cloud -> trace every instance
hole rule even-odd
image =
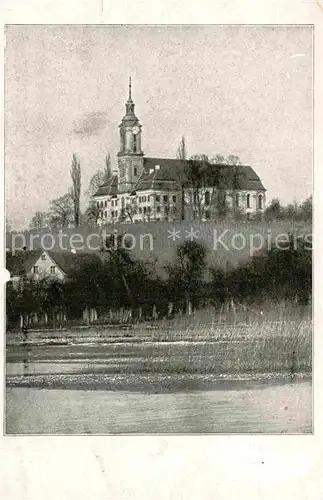
[[[98,134],[102,130],[106,127],[107,121],[107,114],[104,112],[94,112],[86,114],[82,119],[81,118],[78,122],[74,122],[74,126],[73,131],[74,133],[79,135],[88,137],[89,136]]]

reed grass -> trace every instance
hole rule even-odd
[[[162,329],[160,323],[157,328],[151,330],[150,338],[151,344],[142,349],[140,361],[124,365],[122,371],[128,372],[177,373],[238,373],[255,372],[262,373],[287,372],[292,375],[301,372],[312,372],[312,322],[310,312],[304,315],[304,311],[291,315],[285,310],[285,314],[271,315],[270,320],[264,315],[257,317],[249,318],[248,322],[238,322],[227,324],[217,318],[210,319],[206,324],[192,321],[186,326],[181,319],[172,324],[165,325]]]

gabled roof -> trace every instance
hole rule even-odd
[[[115,195],[118,193],[118,179],[117,175],[113,175],[108,181],[99,187],[97,191],[94,195],[94,197],[98,196]]]
[[[233,166],[225,164],[212,164],[197,160],[190,160],[184,161],[179,159],[157,158],[148,157],[144,159],[144,170],[137,183],[133,188],[133,193],[138,191],[151,190],[169,191],[178,190],[183,181],[188,188],[191,184],[187,176],[187,165],[194,165],[198,168],[203,168],[207,166],[209,170],[208,177],[208,186],[216,186],[219,178],[222,177],[222,189],[232,189],[232,179],[234,174],[235,184],[234,189],[243,190],[247,190],[266,191],[259,177],[251,166],[243,165],[239,165]],[[116,196],[118,192],[118,180],[117,175],[113,175],[109,181],[100,187],[94,196]]]
[[[49,251],[48,253],[65,274],[89,261],[95,261],[100,262],[100,257],[96,253],[78,252],[80,253],[64,252],[57,252]]]
[[[180,187],[170,169],[163,167],[158,163],[155,164],[155,168],[153,171],[153,167],[149,167],[149,163],[145,164],[145,158],[144,160],[144,171],[133,191],[156,190],[167,191],[171,191],[178,190]],[[160,166],[156,170],[156,165]]]
[[[43,253],[46,252],[60,269],[65,274],[81,265],[85,262],[90,260],[93,261],[100,261],[99,254],[82,252],[76,253],[51,251],[40,249],[38,250],[19,250],[14,253],[8,252],[6,258],[6,266],[12,277],[13,276],[24,276],[31,272],[32,268]]]
[[[11,276],[22,276],[27,274],[31,269],[36,262],[44,251],[42,248],[38,250],[19,250],[14,253],[8,252],[6,256],[6,267],[10,273]]]
[[[222,188],[227,189],[231,189],[233,175],[235,180],[235,189],[244,190],[265,190],[260,178],[250,166],[240,165],[232,166],[225,164],[219,164],[215,165],[197,160],[191,160],[185,161],[178,159],[152,158],[144,158],[144,168],[145,172],[136,185],[133,191],[149,190],[153,189],[158,190],[178,190],[180,185],[183,181],[188,188],[192,184],[187,176],[187,165],[194,165],[198,168],[202,168],[206,166],[209,168],[208,180],[209,186],[217,185],[219,175],[222,176]]]

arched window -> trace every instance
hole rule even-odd
[[[137,135],[133,134],[133,152],[135,153],[137,150]]]
[[[258,209],[262,210],[263,206],[263,199],[261,194],[259,195],[258,196]]]
[[[247,194],[247,208],[251,208],[251,195],[249,194]]]
[[[206,206],[210,205],[210,195],[209,191],[206,191],[205,194],[205,205],[208,205]]]

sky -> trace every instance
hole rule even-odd
[[[91,176],[104,165],[105,156],[110,153],[113,168],[117,168],[117,153],[119,149],[119,125],[124,114],[128,91],[128,77],[132,77],[132,93],[137,115],[142,125],[142,147],[146,156],[174,158],[181,136],[185,137],[189,154],[238,155],[243,163],[253,167],[266,187],[268,201],[277,196],[284,203],[302,201],[312,194],[312,77],[312,28],[308,26],[107,26],[29,26],[18,25],[6,27],[5,76],[5,159],[6,215],[15,230],[26,228],[36,211],[47,211],[51,200],[64,195],[71,185],[70,168],[73,152],[79,157],[82,170],[82,190],[86,192]]]

